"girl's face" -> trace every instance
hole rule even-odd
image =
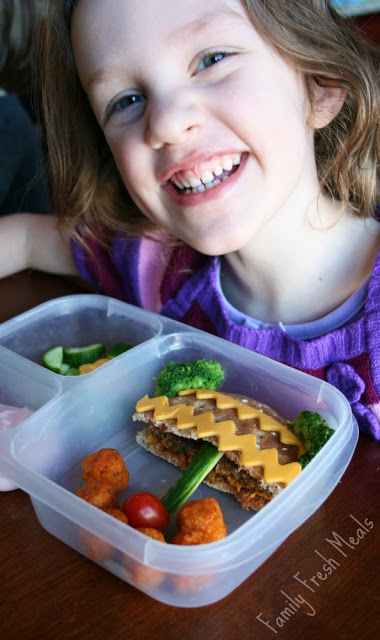
[[[80,0],[73,17],[72,36],[74,52],[80,79],[113,154],[122,179],[139,208],[149,219],[202,252],[211,255],[224,254],[254,245],[263,229],[284,215],[291,216],[305,209],[318,192],[308,103],[302,81],[297,73],[265,43],[255,30],[238,0],[107,0]]]

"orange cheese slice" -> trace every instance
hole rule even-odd
[[[261,466],[263,470],[264,480],[271,483],[275,482],[290,483],[301,471],[301,465],[296,462],[281,465],[278,461],[278,453],[276,448],[268,449],[257,449],[256,436],[252,434],[239,435],[235,433],[235,424],[233,420],[215,422],[213,413],[209,411],[195,416],[193,406],[182,404],[169,405],[169,399],[165,396],[150,398],[146,395],[136,405],[136,412],[154,411],[154,419],[159,421],[173,419],[177,421],[177,429],[195,427],[199,438],[214,436],[218,437],[218,450],[222,452],[236,450],[240,452],[242,466]],[[299,455],[305,452],[305,446],[291,431],[273,417],[236,399],[216,391],[201,389],[195,389],[181,391],[179,395],[195,394],[198,399],[215,399],[217,409],[234,408],[240,420],[255,418],[259,420],[260,429],[279,432],[281,442],[297,446]]]

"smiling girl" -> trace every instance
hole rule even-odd
[[[9,256],[2,275],[29,265],[65,273],[80,273],[97,290],[213,333],[334,383],[348,398],[362,430],[380,439],[380,355],[377,337],[380,326],[380,226],[375,215],[379,145],[378,53],[323,0],[307,0],[301,3],[290,0],[181,0],[81,0],[75,1],[50,3],[41,43],[41,57],[44,110],[54,204],[60,231],[37,216],[3,221],[9,237],[23,221],[23,241],[16,259]],[[72,259],[65,238],[70,238]],[[43,242],[37,242],[42,228]]]

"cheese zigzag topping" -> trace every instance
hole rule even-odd
[[[283,465],[279,464],[277,449],[257,449],[256,436],[252,434],[239,435],[235,433],[235,424],[233,420],[215,422],[213,413],[209,411],[194,416],[194,406],[182,404],[169,405],[169,399],[165,396],[150,398],[146,395],[136,405],[136,412],[154,411],[154,419],[159,421],[176,418],[178,430],[196,426],[198,438],[218,436],[218,451],[229,451],[236,450],[240,451],[242,465],[247,466],[259,465],[263,468],[264,481],[269,482],[280,482],[287,484],[301,472],[301,466],[297,461]],[[305,451],[304,447],[300,440],[288,429],[274,418],[238,400],[218,392],[202,389],[197,390],[191,389],[182,392],[178,395],[196,394],[197,399],[215,399],[216,407],[220,409],[234,408],[237,412],[239,419],[247,419],[258,418],[261,430],[279,431],[281,443],[297,445],[300,456]]]

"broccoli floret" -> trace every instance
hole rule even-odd
[[[171,361],[165,366],[160,374],[156,379],[156,396],[164,395],[168,397],[173,397],[178,395],[179,391],[189,389],[198,389],[202,388],[206,389],[215,390],[220,384],[224,376],[224,372],[219,362],[202,359],[198,359],[191,362],[175,362]]]
[[[305,444],[306,451],[298,460],[303,469],[326,443],[332,435],[334,431],[328,424],[324,418],[315,412],[305,410],[300,412],[295,420],[288,422],[295,435]]]

